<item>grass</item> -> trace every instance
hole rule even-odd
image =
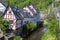
[[[14,40],[20,40],[23,39],[19,36],[14,36]]]

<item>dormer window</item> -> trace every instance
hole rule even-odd
[[[11,13],[11,11],[8,12]]]
[[[10,30],[13,26],[13,20],[9,20],[10,25],[9,26]]]
[[[13,12],[9,11],[9,15],[12,15],[12,13]]]

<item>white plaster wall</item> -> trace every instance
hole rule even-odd
[[[33,9],[34,12],[37,13],[33,6],[33,5],[28,6],[32,9]]]
[[[6,13],[4,17],[5,18],[9,19],[8,18],[10,19],[8,20],[13,20],[13,18],[16,19],[13,12],[9,6],[9,9]],[[11,14],[8,12],[11,11]],[[6,17],[6,15],[7,15],[7,16]]]
[[[9,7],[8,11],[5,13],[4,18],[7,20],[13,20],[13,24],[10,25],[13,25],[12,29],[15,30],[16,28],[16,19],[13,12],[10,7]],[[11,13],[8,12],[11,11]]]
[[[28,10],[26,11],[29,12],[32,17],[33,15],[33,14],[29,9],[27,6],[22,9]]]

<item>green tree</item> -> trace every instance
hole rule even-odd
[[[0,13],[0,26],[1,30],[5,33],[7,28],[9,27],[9,22],[3,19],[2,15]]]
[[[32,31],[36,29],[37,28],[37,24],[34,22],[28,21],[23,27],[23,33],[31,32]]]
[[[2,0],[5,2],[9,2],[14,8],[14,5],[17,5],[17,6],[22,8],[26,5],[30,3],[30,2],[35,4],[38,8],[39,9],[41,10],[46,9],[52,4],[52,0],[17,0],[19,1],[15,0]],[[15,3],[16,1],[16,4]]]
[[[14,40],[21,40],[21,37],[19,36],[14,36]]]
[[[37,28],[37,24],[34,22],[30,21],[28,22],[27,23],[27,28],[30,29],[31,29],[31,31]]]
[[[44,35],[43,34],[42,40],[57,40],[57,37],[56,37],[58,33],[57,34],[58,29],[57,31],[58,27],[58,19],[56,19],[56,13],[52,10],[51,9],[50,14],[49,13],[47,17],[46,17],[48,21],[48,29]]]

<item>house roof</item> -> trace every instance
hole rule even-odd
[[[9,6],[12,10],[14,14],[17,19],[29,18],[33,17],[25,10],[21,8],[19,8],[15,6],[15,8],[11,7],[8,3],[8,7],[7,5],[5,12],[2,14],[5,15],[5,14],[9,8]]]
[[[19,9],[20,11],[20,15],[21,13],[24,17],[25,18],[33,17],[27,12],[27,11],[23,9]]]
[[[35,9],[37,13],[39,12],[38,8],[32,3],[30,3],[27,5],[23,7],[28,7],[31,12],[34,14],[36,14],[33,9],[30,9],[32,8],[28,6],[31,6],[32,5],[34,9]]]
[[[14,14],[17,19],[23,19],[23,17],[15,10],[13,9],[15,8],[11,7],[8,3],[8,5],[3,15],[5,15],[5,14],[9,8],[9,6],[12,10]]]
[[[15,7],[16,12],[22,16],[23,18],[27,18],[32,17],[27,11],[21,8]]]
[[[8,6],[8,2],[4,2],[1,0],[0,0],[0,4],[1,2],[6,8]]]
[[[36,4],[30,3],[29,2],[29,6],[32,5],[33,5],[34,9],[38,12],[38,8],[34,5]]]

